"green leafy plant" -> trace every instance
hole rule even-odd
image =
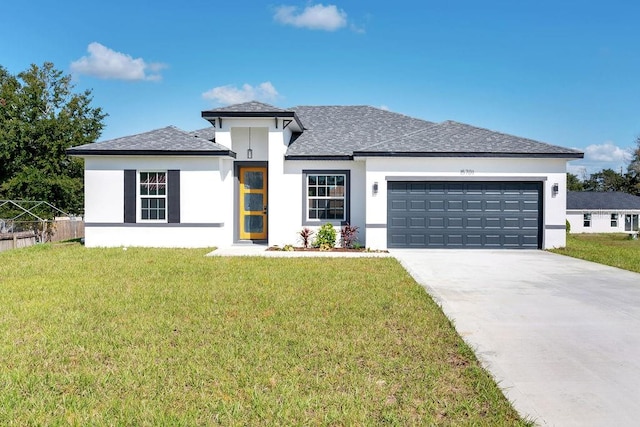
[[[312,237],[314,233],[315,232],[307,227],[305,227],[298,233],[302,242],[304,248],[308,248],[311,244],[311,237]]]
[[[566,233],[570,233],[571,227],[570,223],[567,219],[566,221]]]
[[[341,236],[342,246],[345,248],[354,248],[354,245],[357,241],[358,226],[352,226],[348,223],[342,227],[340,232]]]
[[[320,248],[328,246],[330,248],[334,248],[336,243],[336,238],[337,234],[331,223],[326,223],[320,228],[316,234],[316,237],[313,244],[314,247]]]

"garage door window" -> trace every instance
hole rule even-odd
[[[583,216],[583,225],[585,228],[590,227],[591,227],[591,213],[584,213]]]
[[[348,207],[349,175],[348,171],[304,171],[305,211],[305,215],[304,222],[308,224],[328,222],[342,223],[348,221]]]

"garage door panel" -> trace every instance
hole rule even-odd
[[[428,205],[428,210],[433,212],[440,211],[444,211],[445,209],[445,205],[444,200],[429,200],[427,201]]]
[[[541,199],[542,183],[536,182],[388,182],[388,247],[474,248],[541,248]]]
[[[410,210],[413,211],[425,211],[426,209],[427,204],[426,200],[410,200],[409,202]]]
[[[423,216],[424,217],[411,217],[409,221],[409,227],[412,228],[417,228],[423,230],[426,226],[427,218]]]
[[[407,210],[407,201],[403,200],[399,200],[395,199],[390,201],[391,205],[390,206],[390,210],[392,211],[396,211],[403,212]]]
[[[463,211],[463,201],[461,200],[450,200],[445,202],[446,206],[446,210],[451,212],[452,211]]]
[[[440,217],[434,216],[436,217],[429,217],[428,220],[428,227],[431,229],[442,229],[446,227],[445,223],[445,219],[444,217]]]

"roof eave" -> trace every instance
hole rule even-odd
[[[172,156],[190,156],[229,157],[236,158],[236,153],[230,150],[223,151],[199,150],[115,150],[93,149],[70,150],[67,150],[67,154],[71,156],[83,157],[88,156]]]
[[[285,155],[285,160],[337,160],[342,161],[349,160],[353,160],[355,156],[349,155]]]
[[[473,157],[496,158],[548,158],[571,159],[577,159],[585,157],[583,153],[512,153],[506,152],[502,153],[498,152],[412,152],[392,151],[388,152],[368,151],[355,151],[353,154],[354,157]]]
[[[292,118],[302,131],[304,129],[303,125],[294,111],[277,111],[245,112],[215,111],[202,111],[201,116],[212,123],[215,126],[214,120],[218,118]]]

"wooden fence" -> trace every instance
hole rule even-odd
[[[23,231],[25,232],[5,233],[0,233],[0,252],[7,250],[27,247],[36,244],[36,236],[35,232],[31,231]]]
[[[55,242],[80,238],[84,238],[84,222],[81,217],[79,218],[60,217],[56,217],[51,226],[50,242]]]
[[[21,222],[20,226],[24,231],[19,231],[4,233],[0,233],[0,251],[27,247],[37,243],[56,242],[80,238],[84,238],[84,221],[80,218],[57,217],[52,221]]]

